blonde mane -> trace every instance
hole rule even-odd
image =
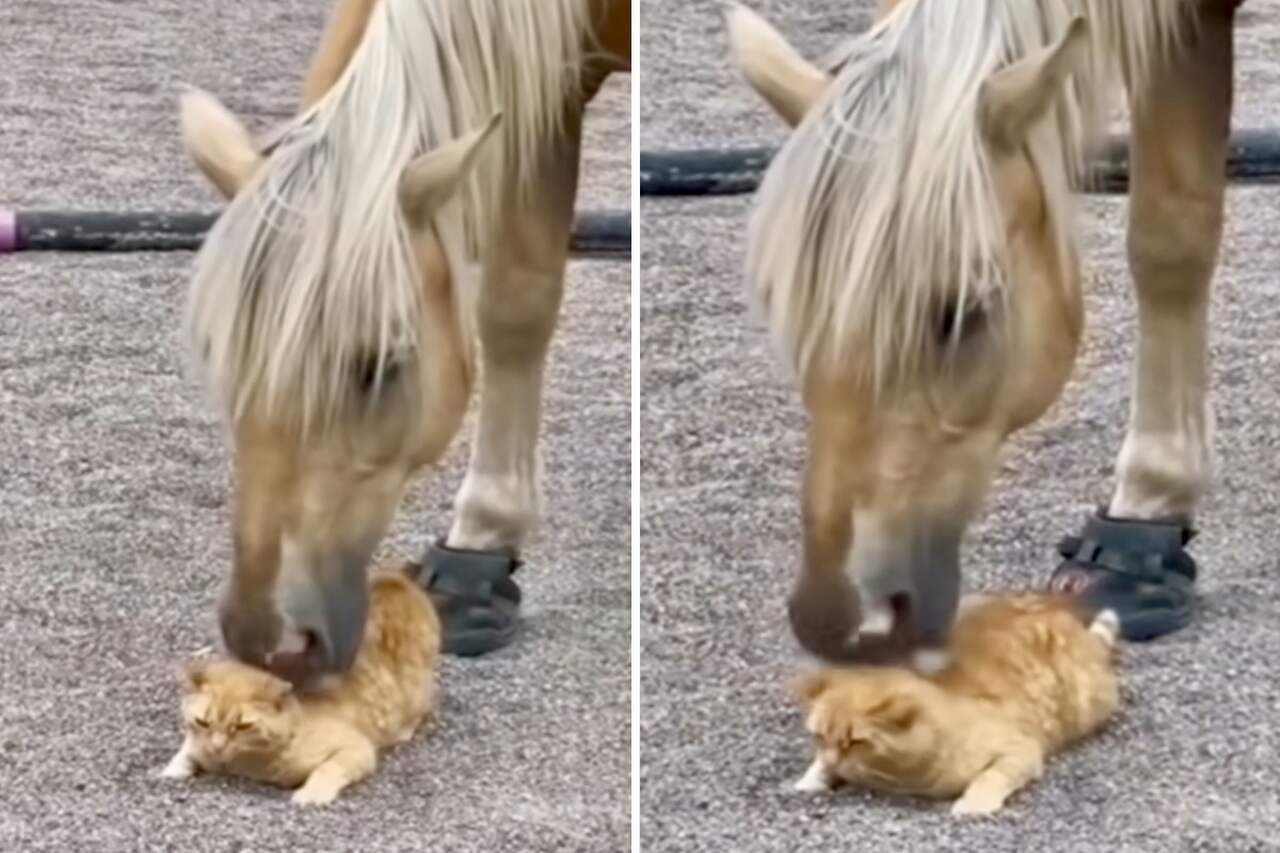
[[[590,25],[586,0],[384,0],[371,15],[365,37],[342,77],[325,97],[285,128],[263,167],[232,201],[210,233],[197,259],[188,311],[187,333],[207,382],[235,422],[252,409],[288,418],[302,427],[329,422],[341,412],[361,365],[379,368],[390,359],[420,358],[421,280],[397,195],[401,170],[414,158],[482,124],[501,110],[503,144],[494,146],[460,197],[437,213],[434,226],[448,256],[463,329],[470,349],[477,262],[496,213],[530,188],[544,152],[562,136],[569,109],[576,101]]]
[[[858,371],[876,392],[915,373],[945,348],[943,321],[958,335],[967,309],[1005,297],[1004,230],[980,130],[979,92],[991,73],[1056,41],[1076,15],[1088,18],[1091,47],[1084,71],[1075,75],[1051,117],[1036,128],[1027,143],[1065,263],[1074,253],[1071,192],[1083,175],[1085,148],[1101,128],[1108,100],[1124,79],[1139,92],[1155,61],[1177,45],[1190,0],[906,0],[885,19],[841,48],[832,63],[834,81],[775,158],[762,184],[749,230],[748,276],[786,362],[802,378],[818,360]]]

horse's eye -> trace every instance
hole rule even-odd
[[[968,303],[962,307],[954,303],[948,303],[944,308],[939,319],[938,332],[939,339],[944,342],[956,341],[961,342],[969,338],[984,327],[987,321],[987,313],[983,303]]]
[[[378,388],[385,388],[395,382],[399,377],[401,371],[402,363],[398,356],[387,356],[383,357],[373,354],[361,359],[357,366],[357,384],[362,394],[370,394]]]

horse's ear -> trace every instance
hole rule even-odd
[[[184,144],[199,169],[226,199],[232,198],[257,170],[264,160],[244,125],[218,100],[206,92],[192,88],[184,92],[181,99],[181,127]]]
[[[726,4],[726,20],[733,59],[757,93],[792,127],[797,125],[830,84],[831,76],[801,57],[782,36],[761,17],[735,2]]]
[[[495,113],[483,127],[442,145],[410,162],[402,172],[399,187],[399,198],[402,209],[409,222],[416,227],[422,225],[434,211],[457,191],[474,166],[487,141],[501,122],[501,113]]]
[[[980,96],[981,121],[986,136],[993,145],[1006,150],[1016,149],[1022,145],[1030,128],[1047,113],[1063,90],[1068,76],[1082,66],[1086,59],[1089,34],[1089,28],[1084,17],[1076,17],[1058,42],[1012,64],[990,76],[983,84]]]

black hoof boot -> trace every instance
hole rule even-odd
[[[1064,561],[1055,569],[1048,586],[1052,591],[1076,596],[1091,614],[1111,608],[1119,619],[1121,635],[1128,641],[1139,642],[1155,639],[1178,630],[1190,622],[1195,604],[1196,564],[1184,549],[1196,534],[1180,520],[1135,520],[1110,518],[1101,510],[1087,519],[1081,535],[1064,538],[1057,548]]]
[[[447,654],[462,657],[480,656],[510,645],[517,633],[521,592],[512,577],[521,564],[513,550],[480,551],[456,549],[436,542],[429,546],[418,573],[418,581],[427,592],[436,608],[442,623],[443,651]]]

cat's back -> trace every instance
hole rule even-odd
[[[940,685],[989,704],[1050,747],[1059,747],[1094,730],[1113,713],[1119,702],[1119,688],[1111,643],[1090,629],[1070,601],[1050,596],[1030,595],[993,598],[970,609],[957,620],[952,647],[952,666],[939,677]]]
[[[328,692],[312,700],[313,707],[327,713],[337,713],[361,730],[379,746],[387,746],[408,738],[435,705],[437,679],[440,660],[441,632],[439,620],[433,605],[418,585],[399,570],[381,569],[371,573],[369,584],[370,602],[364,640],[352,670]]]
[[[417,583],[400,570],[380,569],[372,573],[370,579],[370,613],[362,653],[366,663],[381,666],[404,666],[414,671],[437,666],[440,653],[441,631],[439,620],[433,604]]]

